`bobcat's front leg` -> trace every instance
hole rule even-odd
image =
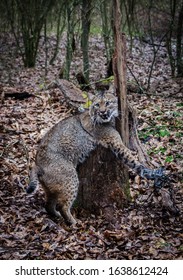
[[[122,141],[121,137],[117,131],[112,127],[110,126],[106,126],[104,130],[104,127],[103,130],[98,130],[101,132],[97,134],[99,135],[98,143],[107,148],[110,148],[115,155],[126,165],[136,172],[139,175],[144,178],[154,180],[160,180],[164,179],[165,176],[162,168],[155,170],[147,168],[144,166],[137,160],[136,159],[132,153],[132,151],[125,146]]]

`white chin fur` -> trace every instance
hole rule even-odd
[[[111,118],[105,119],[100,118],[100,123],[106,123],[111,121]]]
[[[96,122],[102,124],[103,123],[107,123],[111,121],[112,117],[113,116],[108,117],[110,118],[104,119],[98,116],[96,120]]]

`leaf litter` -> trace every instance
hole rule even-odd
[[[0,259],[7,259],[182,259],[183,253],[183,223],[182,219],[183,207],[182,203],[183,193],[183,117],[183,105],[179,91],[183,83],[181,79],[177,80],[170,78],[170,70],[168,62],[165,58],[165,50],[161,48],[153,72],[151,90],[152,94],[151,98],[146,95],[129,92],[128,97],[131,103],[137,108],[139,119],[139,135],[147,150],[152,160],[165,167],[171,173],[176,173],[173,185],[176,201],[180,211],[180,216],[173,216],[163,211],[159,197],[152,195],[152,188],[147,181],[141,180],[138,176],[130,175],[130,192],[133,199],[125,209],[116,210],[116,222],[112,224],[105,220],[103,215],[98,216],[75,209],[73,211],[78,220],[78,226],[67,228],[63,222],[49,217],[44,208],[44,194],[41,189],[34,195],[27,196],[25,190],[29,180],[29,171],[35,156],[37,145],[43,134],[54,124],[72,113],[61,91],[57,88],[49,88],[50,83],[57,78],[64,56],[63,52],[59,54],[54,66],[48,66],[48,73],[45,79],[44,74],[44,52],[40,49],[37,66],[33,69],[24,69],[19,56],[14,59],[16,52],[11,36],[8,41],[4,42],[3,64],[1,78],[1,86],[17,88],[23,87],[24,91],[33,94],[27,99],[18,100],[10,97],[4,98],[1,108],[0,139],[0,242]],[[150,46],[146,44],[142,45],[136,39],[131,53],[128,54],[128,64],[142,86],[147,86],[147,75],[153,55]],[[91,81],[95,81],[105,76],[106,66],[104,62],[104,46],[100,37],[90,39]],[[75,82],[76,67],[78,72],[82,65],[81,52],[79,48],[74,55],[71,72],[71,80]],[[133,76],[128,72],[128,80],[133,81]],[[61,45],[60,52],[65,48]],[[50,45],[53,40],[50,36]]]

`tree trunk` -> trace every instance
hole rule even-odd
[[[112,57],[113,51],[113,46],[112,33],[111,20],[111,16],[112,4],[110,1],[106,0],[100,2],[100,13],[102,24],[102,34],[105,46],[105,51],[107,60],[107,64],[109,65]]]
[[[64,3],[60,3],[60,5],[56,6],[58,9],[58,14],[56,16],[58,17],[56,23],[57,27],[56,25],[57,32],[56,30],[56,43],[53,54],[52,58],[50,60],[50,65],[54,65],[53,64],[57,56],[59,49],[59,47],[61,36],[64,30],[65,26],[66,14],[66,10],[64,6]]]
[[[177,31],[177,40],[176,45],[177,43],[176,49],[176,53],[177,69],[177,76],[182,77],[183,77],[183,52],[182,39],[183,23],[183,2],[182,0],[178,16]]]
[[[74,35],[74,11],[73,2],[72,2],[67,6],[66,11],[67,9],[66,15],[67,13],[67,38],[66,53],[65,70],[64,68],[63,78],[69,80],[70,74],[70,69],[73,55],[72,44],[73,39]]]
[[[101,147],[98,148],[83,165],[79,166],[78,170],[80,182],[80,185],[78,197],[78,201],[79,205],[86,209],[95,213],[103,213],[108,221],[113,221],[114,217],[114,209],[117,207],[121,207],[125,204],[129,197],[128,171],[119,160],[118,161],[111,151]],[[129,134],[128,119],[126,96],[126,83],[125,48],[124,44],[121,40],[120,23],[121,17],[117,0],[113,0],[114,6],[115,20],[114,24],[115,34],[115,47],[114,64],[113,62],[116,89],[119,99],[119,110],[126,114],[120,114],[120,120],[117,124],[117,128],[121,135],[126,145],[129,141]]]
[[[91,21],[91,16],[92,2],[87,0],[82,0],[82,12],[81,16],[82,22],[82,28],[81,41],[81,45],[83,56],[83,65],[84,75],[87,81],[89,81],[89,59],[88,52],[89,36]]]

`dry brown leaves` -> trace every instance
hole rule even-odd
[[[116,210],[116,220],[115,224],[108,223],[103,216],[96,216],[74,209],[74,213],[79,221],[77,227],[67,228],[62,221],[53,220],[49,217],[44,209],[44,195],[41,189],[35,195],[27,196],[25,189],[28,183],[29,168],[34,159],[37,144],[42,134],[60,119],[64,118],[70,113],[64,101],[64,97],[58,89],[46,89],[47,85],[53,81],[59,67],[59,58],[55,67],[49,68],[47,80],[43,81],[44,71],[42,67],[44,56],[40,53],[40,62],[35,69],[23,69],[19,57],[12,61],[10,56],[5,54],[6,66],[3,70],[1,81],[4,85],[14,87],[21,85],[25,91],[35,94],[28,99],[18,100],[10,98],[5,98],[1,108],[0,141],[0,162],[1,166],[0,177],[0,259],[7,259],[182,259],[183,249],[183,238],[182,217],[183,209],[182,202],[183,192],[181,175],[182,169],[182,125],[182,101],[174,99],[149,98],[135,94],[130,96],[131,101],[137,106],[140,118],[140,137],[148,150],[152,159],[163,165],[172,173],[178,173],[179,177],[175,179],[174,190],[177,203],[181,211],[181,215],[176,217],[162,211],[159,198],[151,195],[153,188],[147,188],[147,182],[142,180],[138,177],[131,179],[131,192],[133,200],[125,210]],[[93,60],[91,76],[93,80],[101,76],[97,73],[104,73],[103,52],[103,45],[97,37],[91,43],[90,56]],[[137,77],[143,77],[144,71],[138,63],[139,51],[134,48],[133,71],[136,71]],[[82,65],[78,50],[76,63],[73,67],[73,72]],[[146,68],[150,59],[148,54]],[[161,64],[162,69],[166,68],[166,65]],[[9,41],[10,46],[13,41]]]

